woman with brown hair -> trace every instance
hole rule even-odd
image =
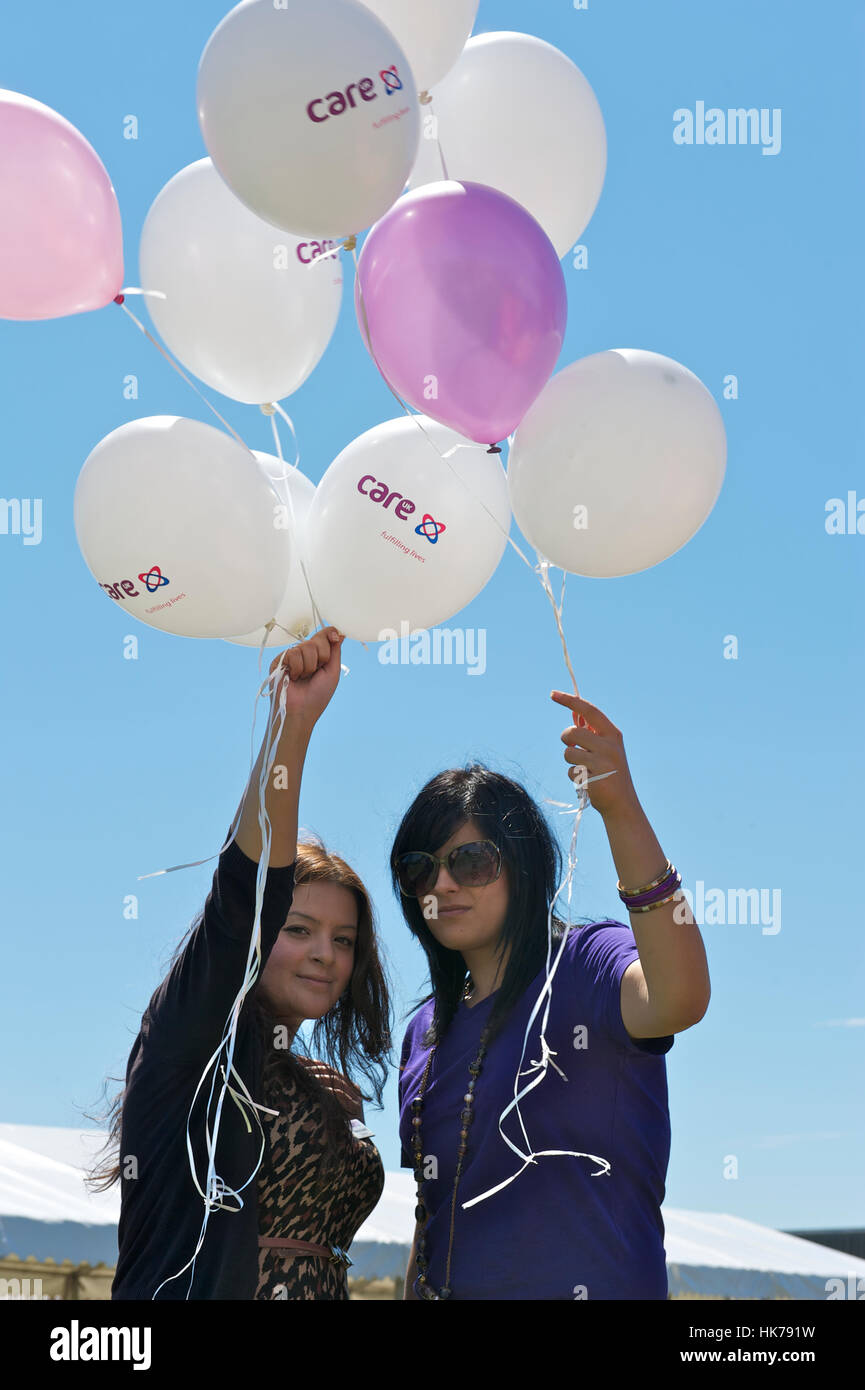
[[[220,1052],[247,968],[262,844],[258,795],[267,739],[246,789],[236,836],[220,855],[211,892],[146,1010],[130,1055],[125,1088],[115,1103],[109,1146],[117,1152],[92,1177],[94,1187],[121,1180],[119,1258],[111,1295],[115,1300],[176,1299],[347,1300],[347,1247],[381,1195],[384,1179],[380,1157],[363,1122],[362,1095],[349,1073],[359,1072],[380,1104],[390,1043],[388,992],[377,948],[373,907],[361,881],[343,860],[312,841],[297,842],[297,807],[308,738],[339,682],[341,636],[326,628],[273,661],[272,723],[280,706],[286,711],[264,800],[272,834],[261,916],[261,961],[256,983],[242,999],[228,1074]],[[212,1155],[213,1092],[224,1083],[216,1149]],[[311,1047],[315,1060],[299,1051],[298,1030],[312,1020]],[[216,1056],[215,1075],[202,1086],[202,1077]]]

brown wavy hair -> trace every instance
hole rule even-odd
[[[357,902],[358,922],[354,963],[349,985],[334,1007],[314,1024],[306,1053],[299,1052],[297,1038],[290,1049],[275,1046],[275,1021],[260,992],[261,976],[249,996],[249,1008],[263,1043],[265,1060],[261,1082],[265,1095],[276,1096],[283,1087],[295,1090],[320,1107],[324,1122],[325,1152],[321,1166],[322,1176],[345,1154],[351,1135],[345,1092],[339,1093],[319,1080],[304,1058],[323,1060],[359,1088],[362,1098],[380,1106],[392,1045],[389,989],[379,950],[375,909],[360,877],[341,857],[328,851],[318,836],[298,841],[294,883],[296,887],[316,883],[333,883],[352,891]],[[105,1191],[121,1178],[119,1155],[125,1084],[102,1115],[87,1117],[109,1126],[108,1138],[85,1182],[92,1191]],[[181,955],[191,935],[203,922],[203,908],[195,917],[169,962],[169,970]]]

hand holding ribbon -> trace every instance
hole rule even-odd
[[[591,805],[603,816],[616,815],[639,804],[630,774],[621,731],[593,704],[575,695],[553,690],[550,697],[574,712],[576,722],[562,732],[561,739],[566,746],[564,757],[569,766],[568,776],[580,786],[584,786]],[[585,768],[585,773],[574,774],[581,768]]]

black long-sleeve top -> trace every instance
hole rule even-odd
[[[118,1230],[119,1256],[111,1294],[114,1300],[151,1300],[161,1282],[187,1265],[197,1247],[204,1216],[204,1202],[193,1182],[187,1148],[187,1119],[195,1090],[206,1064],[218,1046],[244,976],[254,914],[257,866],[233,841],[220,855],[201,921],[147,1007],[128,1061],[120,1146],[121,1212]],[[256,1178],[241,1193],[244,1205],[240,1211],[212,1210],[194,1268],[161,1287],[157,1299],[253,1299],[257,1282],[258,1236]],[[235,1189],[253,1173],[262,1143],[259,1127],[252,1121],[252,1131],[229,1093],[223,1103],[216,1153],[216,1173]],[[261,922],[261,967],[262,971],[291,907],[296,864],[267,870]],[[263,1049],[251,1015],[248,995],[239,1018],[233,1062],[254,1100],[260,1102]],[[203,1187],[207,1166],[203,1122],[212,1073],[198,1095],[190,1126],[199,1182]]]

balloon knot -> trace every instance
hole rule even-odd
[[[419,93],[419,104],[429,104],[432,100],[431,94],[426,90]]]
[[[121,306],[124,303],[125,297],[123,294],[119,294],[114,297],[113,302]]]
[[[357,240],[356,235],[352,233],[343,243],[343,248],[347,251],[351,251],[355,249]]]
[[[496,445],[492,445],[488,448],[487,452],[493,454],[501,454],[502,451],[500,447]]]
[[[262,403],[260,406],[260,411],[267,416],[271,416],[275,414],[276,408],[273,403]]]

